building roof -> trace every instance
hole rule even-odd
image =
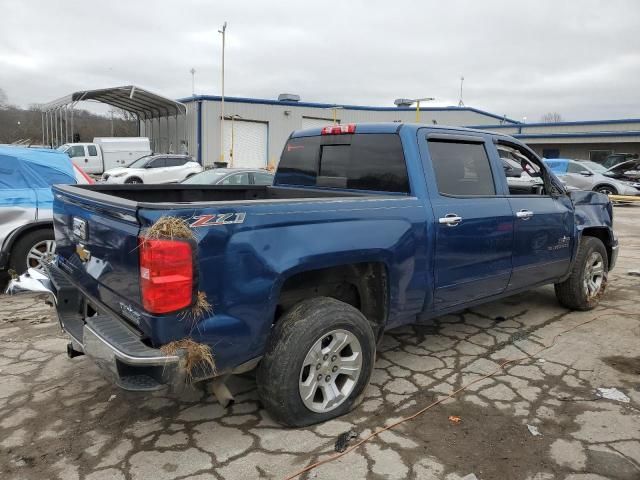
[[[41,110],[45,112],[52,111],[68,105],[74,105],[78,102],[92,100],[107,104],[138,115],[143,119],[159,118],[160,117],[182,115],[186,113],[186,108],[184,104],[133,85],[102,89],[79,91],[45,104],[41,105]]]
[[[370,106],[343,104],[283,101],[242,97],[231,97],[225,96],[223,101],[234,103],[242,103],[285,106],[290,107],[306,107],[326,109],[335,108],[350,110],[383,111],[415,111],[415,107],[394,107]],[[498,115],[471,107],[447,106],[449,107],[425,107],[421,106],[420,111],[467,111],[476,113],[510,123],[506,126],[518,125],[520,122],[507,117]],[[209,95],[197,95],[179,99],[179,102],[186,103],[201,101],[221,101],[221,96]]]
[[[518,123],[518,126],[523,128],[534,127],[554,127],[577,126],[602,125],[611,124],[617,124],[640,123],[640,118],[633,118],[629,119],[592,120],[580,121],[552,122],[522,123]],[[513,125],[497,124],[493,125],[484,125],[477,127],[478,128],[487,128],[496,129],[513,127]],[[476,128],[472,126],[469,128]]]

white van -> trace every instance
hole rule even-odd
[[[70,143],[62,145],[58,149],[68,154],[73,163],[82,168],[86,173],[93,174],[101,174],[107,170],[118,167],[124,167],[130,164],[137,159],[151,154],[150,143],[148,138],[144,137],[97,137],[93,139],[93,143]]]

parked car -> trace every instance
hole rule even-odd
[[[259,169],[223,168],[216,168],[207,170],[192,176],[180,183],[186,184],[230,185],[271,185],[275,175],[265,170]]]
[[[635,154],[629,153],[614,153],[609,155],[601,162],[595,162],[597,163],[601,163],[603,167],[608,169],[617,165],[621,163],[626,162],[630,160],[638,160],[639,156],[636,152]]]
[[[152,154],[148,137],[97,137],[93,139],[93,143],[69,143],[59,146],[58,150],[67,153],[74,163],[86,172],[90,174],[101,174],[107,170],[122,166],[126,166],[139,158]]]
[[[93,183],[86,174],[72,164],[68,156],[55,150],[20,147],[8,147],[0,146],[0,271],[11,269],[20,274],[29,268],[40,269],[42,260],[51,257],[55,250],[52,210],[53,196],[50,186],[57,184]]]
[[[609,177],[624,181],[633,182],[640,182],[640,159],[631,159],[617,164],[609,168],[605,174]]]
[[[126,167],[115,168],[107,171],[102,175],[102,181],[109,183],[127,184],[150,183],[176,183],[184,180],[202,171],[202,166],[191,157],[186,155],[164,154],[158,155],[156,154],[143,157],[135,161]]]
[[[524,143],[503,134],[458,128],[393,123],[340,125],[294,132],[287,141],[272,186],[194,188],[190,185],[87,186],[55,186],[55,210],[58,252],[41,283],[58,296],[57,311],[63,328],[70,337],[69,355],[91,355],[125,390],[154,390],[165,384],[180,384],[187,373],[196,380],[215,379],[213,391],[223,399],[231,394],[223,389],[226,376],[257,368],[258,394],[275,420],[291,426],[309,425],[342,415],[360,402],[373,370],[377,343],[385,330],[414,322],[431,323],[435,317],[551,283],[562,306],[585,311],[597,307],[617,258],[618,244],[612,225],[612,204],[606,195],[581,191],[567,193],[548,167]],[[523,170],[540,179],[543,187],[527,191],[510,189],[495,145],[510,149],[522,159]],[[216,368],[205,362],[186,372],[191,347],[176,347],[185,338],[212,351]],[[12,283],[11,292],[24,288],[23,279]],[[157,236],[170,228],[172,235]]]
[[[640,195],[640,182],[636,181],[629,181],[613,178],[611,169],[606,168],[600,164],[589,161],[579,161],[568,159],[545,159],[545,162],[555,174],[569,185],[584,190],[591,190],[610,195]],[[613,166],[614,172],[618,166]]]
[[[77,184],[94,184],[95,180],[91,177],[81,168],[74,164],[72,164],[74,172],[74,176]]]

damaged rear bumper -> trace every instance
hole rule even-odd
[[[6,292],[10,294],[31,293],[36,292],[49,294],[55,301],[57,317],[62,328],[70,338],[71,344],[68,349],[71,357],[83,353],[91,357],[104,373],[123,389],[135,391],[157,390],[166,385],[179,387],[185,384],[184,372],[179,367],[181,359],[179,355],[164,355],[160,349],[150,347],[145,344],[141,335],[101,304],[91,301],[91,308],[97,310],[95,314],[87,316],[87,297],[67,279],[64,273],[53,264],[48,264],[42,273],[31,268],[19,278],[11,281]]]

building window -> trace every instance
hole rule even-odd
[[[542,150],[542,156],[545,158],[549,159],[560,158],[560,150],[556,148],[546,148]]]
[[[608,155],[612,154],[614,152],[611,150],[592,150],[590,151],[589,152],[589,160],[590,160],[597,163],[601,163],[605,161]]]

